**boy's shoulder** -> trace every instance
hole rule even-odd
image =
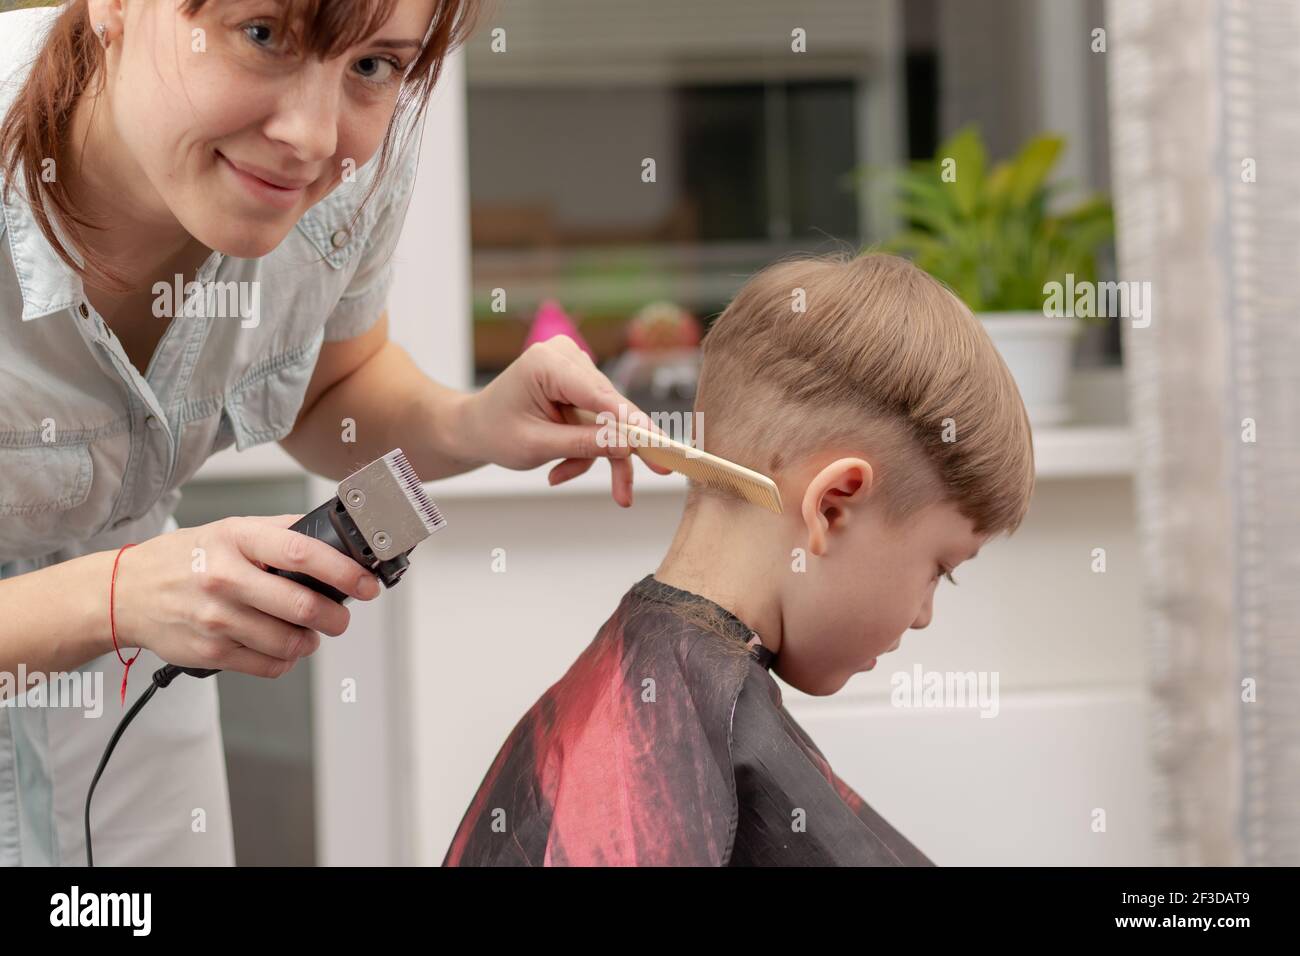
[[[719,618],[716,630],[704,630],[682,607],[695,597],[647,576],[630,588],[594,639],[558,682],[548,689],[518,723],[497,756],[454,838],[446,862],[454,864],[719,865],[728,862],[739,810],[730,753],[733,711],[742,689],[752,678],[768,682],[763,657],[745,646],[751,633],[738,619]]]

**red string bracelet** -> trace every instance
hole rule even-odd
[[[114,562],[110,587],[110,629],[115,650],[119,659],[124,666],[123,678],[121,688],[121,702],[124,707],[129,671],[130,667],[139,656],[140,652],[139,648],[130,660],[123,659],[116,635],[114,610],[115,594],[115,587],[118,563],[123,552],[128,548],[135,546],[132,542],[121,547],[116,556]]]

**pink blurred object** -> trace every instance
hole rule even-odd
[[[546,300],[540,306],[532,322],[524,344],[525,349],[534,343],[545,341],[557,335],[567,335],[596,362],[596,355],[579,333],[576,325],[556,300]]]

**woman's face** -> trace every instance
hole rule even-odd
[[[123,154],[115,159],[140,181],[127,187],[154,217],[169,212],[189,234],[206,246],[240,258],[262,257],[278,246],[304,212],[377,153],[392,117],[405,69],[417,57],[438,0],[402,0],[379,30],[328,62],[294,55],[286,46],[287,33],[278,0],[209,0],[192,19],[179,12],[177,0],[90,0],[91,23],[110,21],[108,110]]]

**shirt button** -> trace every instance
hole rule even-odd
[[[89,312],[86,304],[83,302],[79,304],[78,310],[82,318],[89,318]]]
[[[349,231],[345,229],[340,229],[333,233],[331,239],[332,245],[336,248],[341,248],[349,242],[350,235]]]
[[[161,426],[154,415],[150,414],[146,416],[145,422],[147,426],[152,429],[157,429]]]

